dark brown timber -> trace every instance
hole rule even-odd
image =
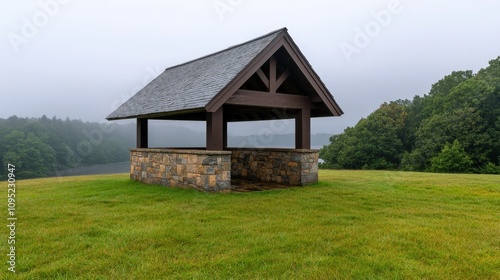
[[[311,145],[310,144],[310,122],[311,118],[309,109],[302,109],[297,113],[295,121],[295,143],[296,149],[310,149]]]
[[[223,150],[224,146],[224,139],[223,141],[224,134],[224,130],[223,125],[224,127],[223,112],[223,107],[221,107],[215,112],[207,112],[207,119],[206,126],[207,124],[206,133],[207,138],[206,141],[206,146],[207,150]]]
[[[137,133],[136,144],[137,148],[148,148],[148,119],[137,119]]]

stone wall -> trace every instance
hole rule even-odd
[[[275,182],[295,186],[301,186],[318,182],[318,160],[319,150],[266,149],[253,149],[232,149],[231,166],[231,174],[236,178],[241,178],[251,180],[270,182]]]
[[[229,191],[231,187],[231,152],[223,151],[187,150],[179,149],[131,149],[131,165],[130,176],[132,180],[139,181],[148,184],[154,184],[166,186],[195,188],[207,192],[214,192]]]

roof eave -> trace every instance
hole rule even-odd
[[[179,110],[167,112],[163,112],[146,114],[132,115],[128,116],[112,117],[107,116],[106,120],[111,121],[117,120],[132,119],[155,119],[168,118],[174,116],[184,116],[192,114],[202,113],[206,112],[204,108],[200,107],[201,108],[194,108],[183,110]]]

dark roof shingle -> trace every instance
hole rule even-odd
[[[236,77],[248,64],[283,32],[287,29],[281,29],[266,35],[216,53],[179,65],[167,69],[161,74],[108,116],[107,120],[132,118],[147,115],[190,110],[202,109]]]

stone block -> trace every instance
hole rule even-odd
[[[301,162],[301,154],[296,153],[292,153],[290,157],[290,161],[295,162]]]
[[[186,169],[188,173],[198,173],[198,164],[194,163],[196,164],[189,164],[187,165],[187,169]]]
[[[208,183],[210,188],[215,188],[217,184],[217,176],[215,175],[208,175]]]
[[[318,174],[316,173],[314,173],[309,174],[301,176],[301,185],[313,184],[318,182]]]
[[[221,178],[222,181],[230,181],[231,179],[231,172],[229,171],[222,171]]]
[[[204,184],[202,183],[204,183],[202,178],[199,174],[196,178],[196,183],[195,183],[197,187],[203,187]]]
[[[162,162],[164,165],[170,165],[170,159],[168,155],[167,155],[163,157]]]
[[[290,178],[290,182],[288,182],[292,185],[296,186],[301,185],[301,175],[299,174],[297,175],[291,175]]]
[[[189,178],[188,176],[185,181],[184,180],[185,184],[192,186],[196,186],[196,177],[192,178]]]
[[[203,174],[210,175],[216,174],[215,173],[215,171],[214,166],[204,166]]]
[[[207,156],[202,162],[203,165],[216,165],[217,163],[217,157],[213,156]]]
[[[186,165],[187,163],[187,158],[179,155],[176,158],[176,163],[179,165]]]
[[[222,181],[218,183],[216,191],[227,191],[231,190],[231,186],[230,181]]]
[[[310,173],[316,173],[317,175],[318,171],[318,163],[316,162],[317,163],[313,163],[311,169],[310,168]]]
[[[200,165],[202,165],[205,160],[207,157],[207,155],[198,155],[198,158],[197,163]]]
[[[181,164],[177,164],[176,168],[177,176],[184,176],[185,174],[185,165]]]
[[[198,164],[198,156],[196,155],[189,155],[188,158],[188,164],[193,165]]]

